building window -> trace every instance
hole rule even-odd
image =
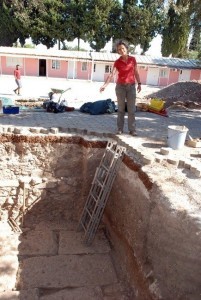
[[[87,70],[87,62],[82,62],[82,71],[86,72]]]
[[[52,60],[52,69],[59,70],[60,68],[60,61],[56,60]]]
[[[168,77],[168,73],[167,69],[160,69],[160,77],[167,78]]]
[[[12,68],[16,67],[17,64],[19,64],[21,68],[23,65],[23,60],[22,58],[10,57],[6,57],[6,66],[9,67],[14,67]]]
[[[105,68],[105,73],[111,73],[111,71],[112,67],[110,65],[106,65]]]
[[[94,64],[93,68],[93,72],[96,72],[96,64]]]

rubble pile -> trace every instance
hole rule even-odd
[[[170,85],[154,93],[147,95],[147,98],[159,98],[165,100],[166,104],[166,108],[170,107],[174,108],[177,106],[184,107],[191,109],[201,109],[201,80],[197,81],[190,81],[180,82],[173,84]]]
[[[32,108],[36,108],[44,106],[43,105],[43,101],[44,103],[45,99],[38,98],[40,99],[16,99],[15,102],[16,105],[21,106]]]

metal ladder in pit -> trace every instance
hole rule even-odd
[[[87,245],[91,244],[94,238],[102,217],[112,186],[118,170],[122,161],[124,153],[126,148],[118,145],[114,142],[108,142],[103,156],[101,160],[100,164],[96,171],[89,194],[78,225],[78,231],[84,229],[84,241]]]

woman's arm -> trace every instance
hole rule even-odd
[[[138,83],[137,90],[139,93],[141,90],[141,83],[139,74],[138,70],[137,65],[135,65],[134,72],[135,77]]]
[[[115,75],[117,70],[114,66],[115,65],[113,65],[111,73],[110,73],[102,87],[100,88],[100,92],[104,91],[107,86],[110,82],[111,80]]]

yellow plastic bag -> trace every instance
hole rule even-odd
[[[164,107],[165,101],[161,99],[157,98],[154,98],[150,100],[149,108],[150,108],[157,111],[161,111]]]

